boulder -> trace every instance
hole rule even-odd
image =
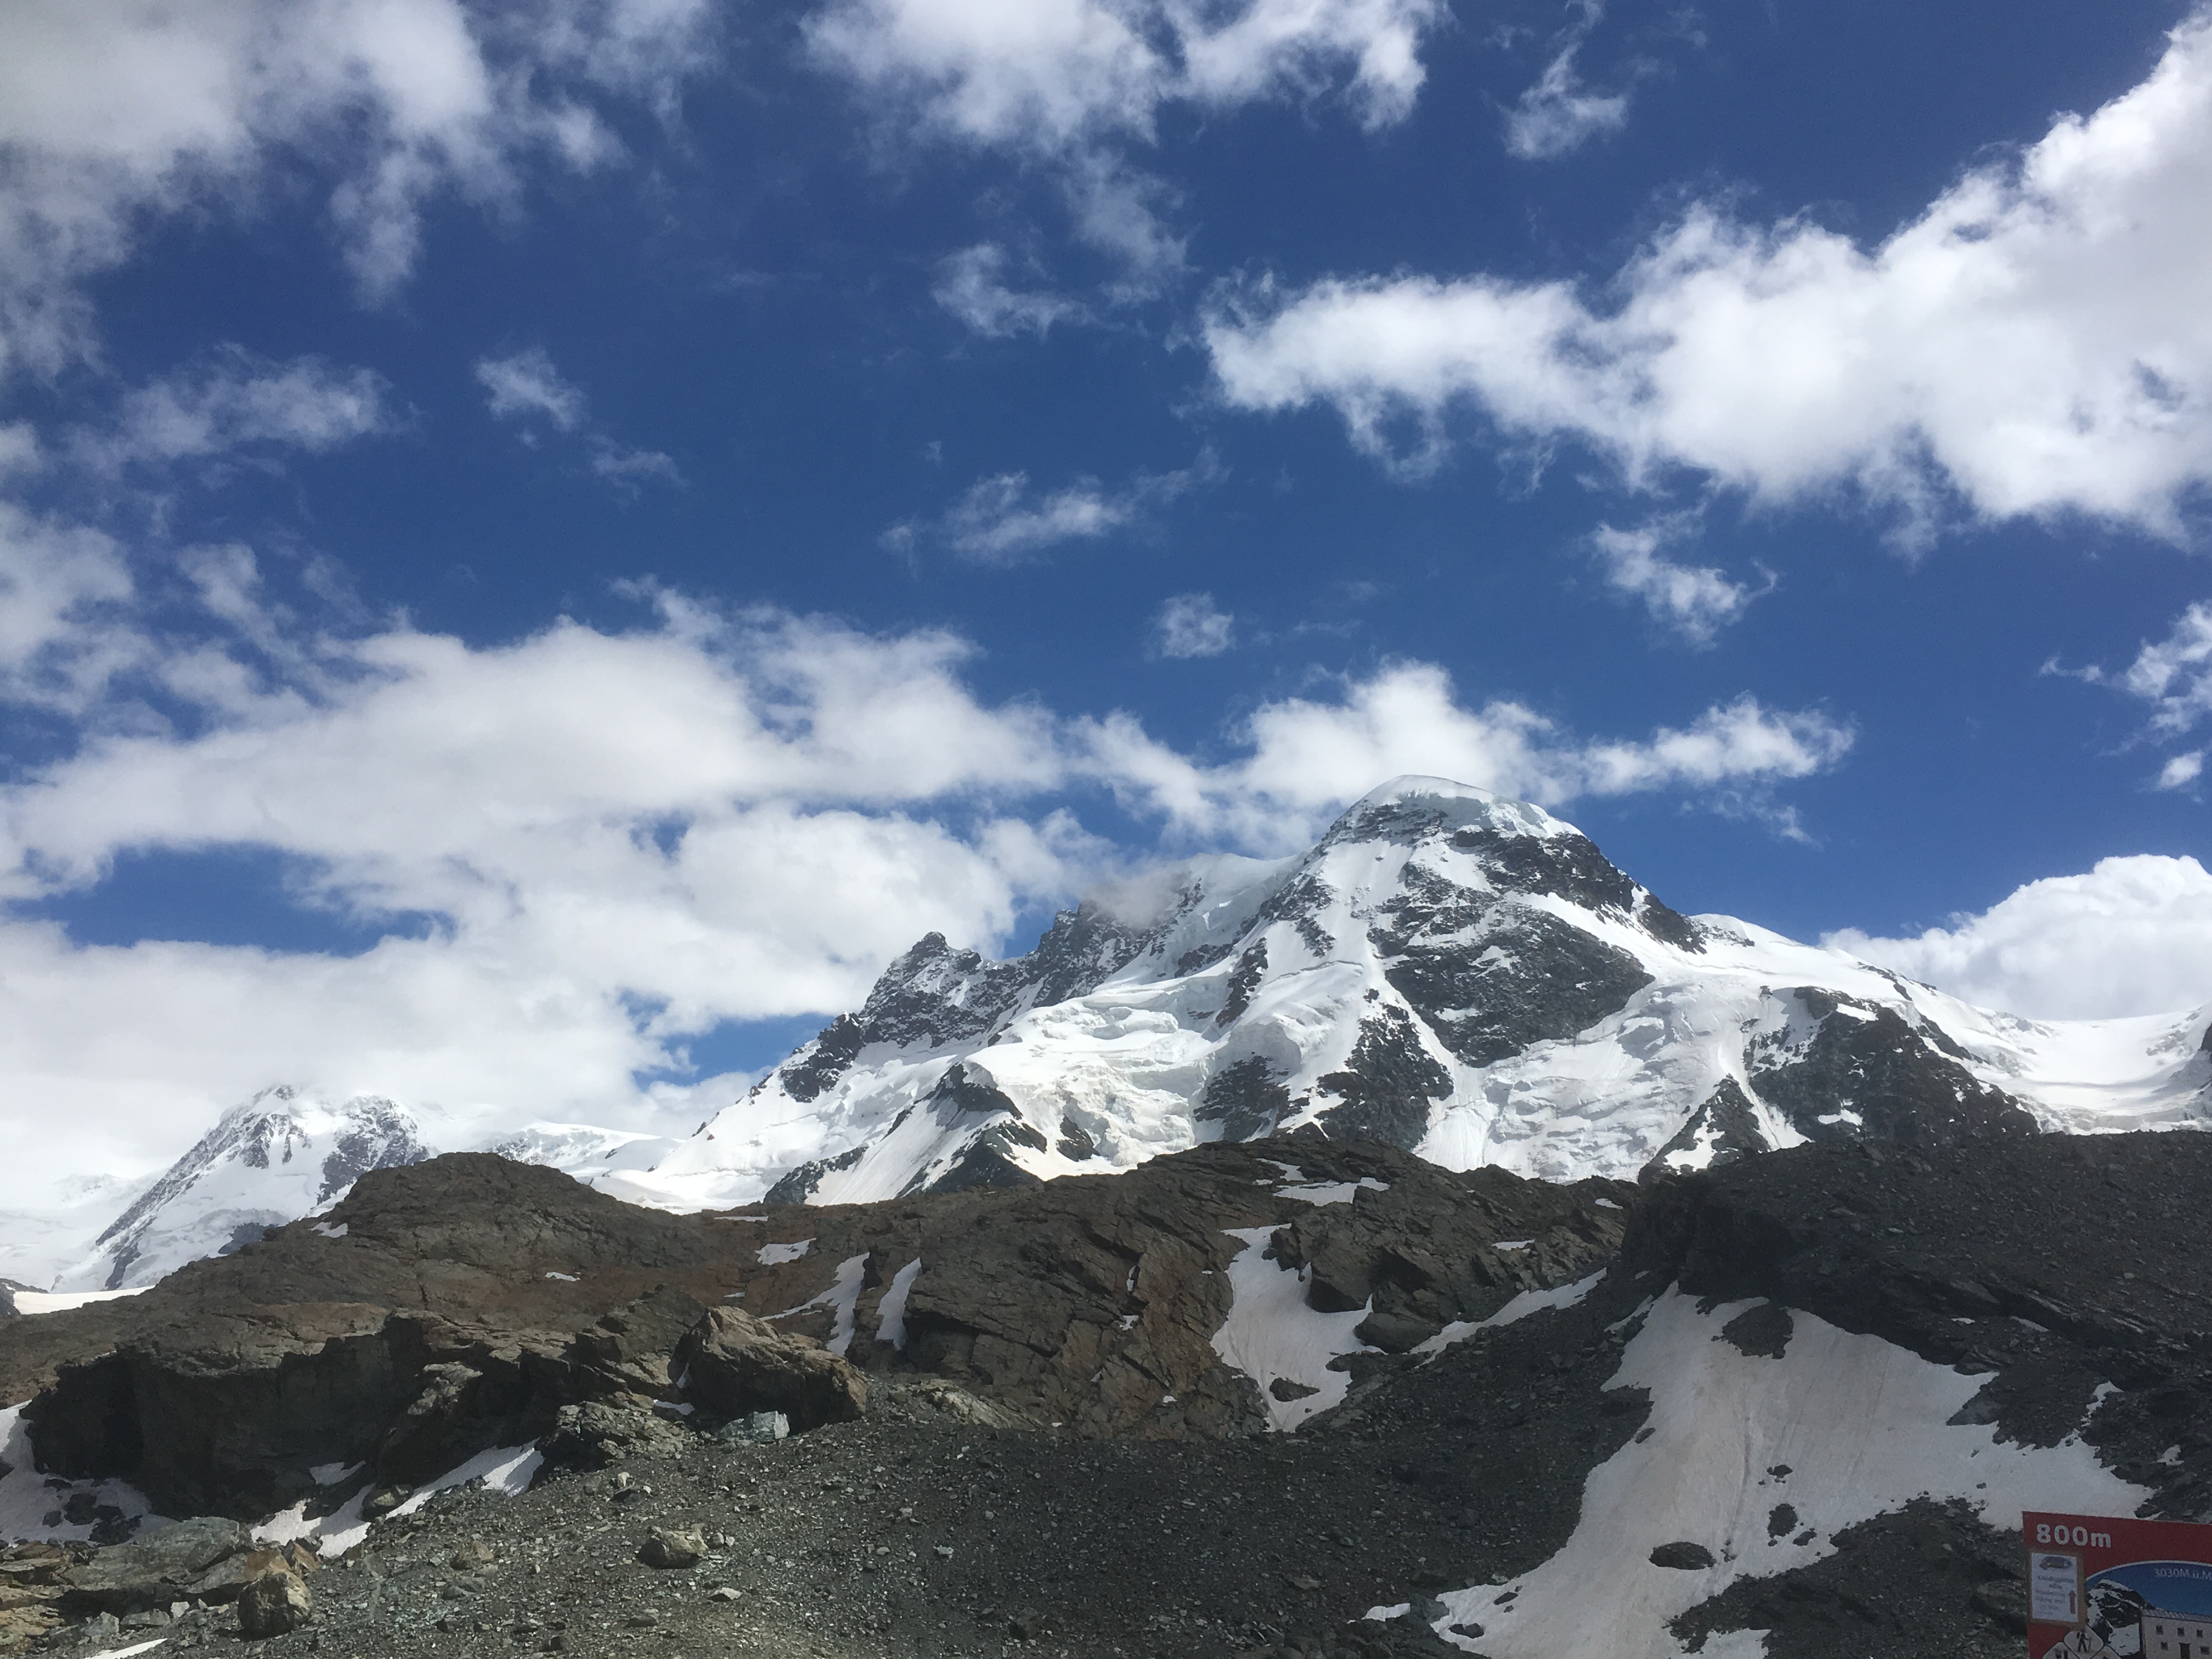
[[[808,1339],[781,1332],[760,1319],[732,1308],[708,1309],[684,1339],[677,1356],[680,1376],[688,1368],[687,1389],[698,1401],[720,1416],[736,1419],[764,1412],[782,1413],[794,1430],[804,1431],[826,1423],[856,1419],[866,1409],[867,1382],[854,1366]]]
[[[240,1631],[248,1639],[259,1640],[286,1634],[304,1626],[313,1615],[313,1595],[304,1581],[296,1573],[281,1569],[264,1573],[246,1584],[238,1602]]]
[[[708,1547],[701,1529],[695,1527],[687,1528],[653,1528],[639,1552],[638,1559],[649,1566],[663,1569],[687,1569],[699,1565],[707,1556]]]
[[[235,1521],[217,1517],[197,1517],[99,1553],[92,1560],[66,1574],[63,1605],[70,1613],[107,1613],[120,1615],[167,1604],[192,1592],[191,1586],[219,1564],[252,1550],[252,1540],[246,1528]]]

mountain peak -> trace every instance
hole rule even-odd
[[[1504,836],[1546,838],[1581,833],[1537,805],[1480,787],[1437,776],[1406,774],[1385,782],[1348,806],[1330,828],[1322,844],[1390,833],[1394,828],[1418,826],[1431,832],[1478,829]]]

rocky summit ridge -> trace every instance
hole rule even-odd
[[[890,965],[861,1008],[838,1019],[665,1158],[605,1177],[608,1191],[673,1208],[749,1201],[834,1203],[1121,1170],[1194,1145],[1298,1130],[1381,1140],[1454,1170],[1492,1164],[1559,1181],[1696,1169],[1749,1152],[1841,1137],[1932,1146],[1982,1134],[2193,1126],[2212,1120],[2212,1006],[2145,1019],[2054,1024],[1978,1008],[1887,970],[1720,915],[1683,916],[1610,862],[1585,835],[1540,807],[1443,780],[1408,777],[1385,785],[1346,811],[1308,854],[1273,863],[1201,861],[1062,913],[1028,955],[992,963],[931,934]]]

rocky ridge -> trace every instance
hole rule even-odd
[[[2212,1142],[2196,1136],[2031,1137],[1994,1133],[1935,1149],[1832,1140],[1643,1183],[1554,1188],[1492,1171],[1455,1176],[1392,1148],[1303,1136],[1197,1149],[1117,1178],[712,1217],[641,1216],[548,1172],[461,1158],[372,1175],[339,1209],[336,1240],[301,1224],[128,1302],[7,1323],[0,1358],[9,1389],[42,1389],[31,1414],[58,1507],[127,1474],[163,1492],[162,1512],[253,1506],[308,1482],[297,1522],[400,1488],[440,1459],[537,1439],[539,1477],[515,1498],[464,1486],[372,1528],[341,1565],[311,1574],[314,1638],[396,1653],[625,1650],[641,1638],[783,1654],[1428,1655],[1452,1650],[1551,1659],[1593,1650],[1547,1644],[1564,1572],[1584,1620],[1625,1585],[1623,1659],[1761,1629],[1776,1659],[2011,1653],[2021,1552],[2005,1505],[2026,1492],[2212,1519],[2212,1306],[2191,1289],[2203,1261],[2190,1199],[2212,1180]],[[780,1313],[764,1340],[831,1373],[841,1345],[866,1406],[785,1439],[757,1439],[746,1386],[706,1402],[704,1332],[746,1329],[738,1309]],[[1827,1421],[1787,1460],[1754,1456],[1741,1493],[1703,1511],[1599,1502],[1622,1479],[1712,1465],[1714,1444],[1782,1445],[1822,1382],[1869,1364],[1924,1416]],[[369,1330],[413,1329],[429,1285],[475,1347],[381,1342],[392,1377],[361,1444],[303,1402]],[[109,1383],[118,1358],[131,1376],[253,1407],[159,1459]],[[1824,1449],[1903,1436],[1916,1448],[1904,1486],[1866,1486]],[[165,1626],[180,1644],[243,1639],[225,1603],[200,1599]],[[524,1418],[489,1380],[501,1363],[559,1381]],[[448,1437],[405,1465],[390,1459],[429,1416]],[[1727,1407],[1716,1443],[1689,1402],[1710,1393]],[[367,1468],[325,1486],[315,1469],[366,1449]],[[231,1437],[261,1434],[254,1460],[226,1462]],[[115,1634],[79,1623],[81,1647]]]

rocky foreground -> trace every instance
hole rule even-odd
[[[1873,1339],[1957,1382],[1952,1425],[1991,1459],[1856,1518],[1814,1457],[1757,1471],[1748,1535],[1683,1535],[1680,1509],[1619,1517],[1611,1576],[1676,1591],[1647,1651],[1690,1650],[1760,1630],[1771,1656],[2014,1654],[2020,1547],[1996,1463],[2048,1447],[2142,1496],[2146,1512],[2204,1519],[2212,1502],[2212,1324],[2192,1205],[2212,1181],[2212,1139],[2172,1135],[1990,1140],[1923,1153],[1873,1144],[1801,1148],[1641,1188],[1446,1173],[1389,1149],[1302,1137],[1200,1149],[1114,1178],[925,1196],[887,1205],[672,1218],[618,1205],[550,1172],[465,1157],[368,1176],[341,1208],[119,1304],[0,1323],[0,1399],[23,1401],[53,1518],[112,1541],[23,1545],[0,1563],[0,1627],[62,1650],[233,1645],[281,1623],[269,1652],[882,1655],[1515,1655],[1543,1650],[1516,1613],[1540,1601],[1543,1565],[1594,1547],[1586,1492],[1675,1443],[1680,1409],[1647,1345],[1666,1321],[1752,1378]],[[535,1477],[521,1496],[435,1482],[491,1448]],[[333,1560],[251,1543],[240,1526],[288,1511],[291,1533],[322,1525]],[[198,1529],[134,1529],[118,1480]],[[198,1537],[208,1559],[132,1562]]]

